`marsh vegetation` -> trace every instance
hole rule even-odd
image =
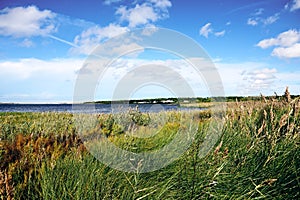
[[[200,158],[198,154],[212,119],[210,110],[198,110],[191,113],[193,121],[197,123],[195,138],[187,151],[171,164],[159,170],[147,173],[117,171],[103,164],[90,154],[83,143],[87,139],[78,135],[73,114],[49,112],[39,113],[0,113],[0,199],[256,199],[300,199],[300,127],[299,98],[285,99],[265,99],[260,100],[228,103],[221,135],[213,149],[204,157]],[[144,113],[125,113],[121,118],[128,120],[130,125],[125,128],[110,114],[100,114],[96,116],[99,133],[121,148],[136,152],[156,150],[169,143],[180,128],[189,126],[178,122],[178,118],[183,114],[179,111],[165,111],[148,115]],[[135,137],[127,132],[137,134],[153,134],[151,137],[141,138]],[[150,126],[149,119],[157,121],[156,126]],[[84,136],[94,135],[96,131],[88,131]],[[164,124],[158,124],[163,115],[166,119]],[[154,135],[153,130],[159,130]]]

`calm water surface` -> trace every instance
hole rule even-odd
[[[128,105],[120,104],[79,104],[75,105],[69,104],[0,104],[0,112],[72,112],[95,113],[107,113],[118,112],[130,109],[135,109],[138,105],[138,109],[142,112],[157,112],[165,110],[165,111],[172,110],[186,110],[191,108],[181,108],[176,105],[162,104],[132,104]],[[202,109],[200,108],[192,108],[194,109]]]

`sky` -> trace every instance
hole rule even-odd
[[[200,45],[212,61],[220,76],[224,90],[224,96],[244,96],[264,94],[264,95],[283,94],[287,85],[292,94],[300,94],[300,0],[213,0],[209,1],[181,0],[79,0],[42,1],[38,0],[1,0],[0,5],[0,102],[28,102],[39,103],[53,102],[57,103],[72,102],[74,97],[74,89],[80,73],[84,72],[86,62],[93,50],[122,33],[128,33],[137,29],[156,28],[164,28],[176,31]],[[161,66],[175,67],[182,64],[182,60],[177,56],[169,55],[165,52],[155,52],[144,49],[142,53],[137,52],[127,58],[121,58],[115,63],[122,62],[124,66],[116,71],[108,71],[94,95],[95,100],[110,99],[115,87],[128,72],[129,66],[137,66],[143,63],[150,63]],[[172,96],[172,92],[158,85],[147,85],[132,93],[132,97],[139,98]],[[190,83],[195,90],[195,96],[211,96],[207,89],[200,89],[201,84]],[[193,73],[189,71],[188,67],[182,67],[177,72],[187,79],[191,79]],[[128,44],[124,41],[123,49],[135,43]],[[115,73],[120,73],[116,79]],[[176,39],[170,41],[176,43]]]

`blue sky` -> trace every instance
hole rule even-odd
[[[226,95],[271,95],[275,92],[282,94],[288,85],[292,94],[300,94],[300,0],[252,0],[246,1],[230,0],[226,1],[220,0],[203,1],[181,0],[99,0],[73,1],[65,0],[55,1],[5,0],[0,2],[0,102],[72,102],[76,78],[87,57],[94,48],[118,34],[145,27],[158,27],[172,29],[188,36],[201,45],[213,61],[221,77]],[[154,96],[168,96],[164,88],[160,94],[155,86],[153,90],[149,87],[136,93],[136,98]],[[167,59],[152,52],[150,57],[157,62],[164,63]],[[95,98],[108,99],[110,91],[104,89]],[[176,65],[177,61],[170,57],[167,62]],[[142,56],[131,62],[143,63]],[[198,96],[210,96],[204,92],[198,92]],[[116,81],[108,78],[107,83]]]

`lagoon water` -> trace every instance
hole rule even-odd
[[[134,109],[138,106],[139,111],[144,112],[155,112],[173,110],[184,110],[189,108],[182,108],[177,105],[165,104],[108,104],[53,104],[0,104],[0,112],[69,112],[82,113],[111,113],[118,112],[130,109]],[[202,108],[197,108],[200,109]]]

